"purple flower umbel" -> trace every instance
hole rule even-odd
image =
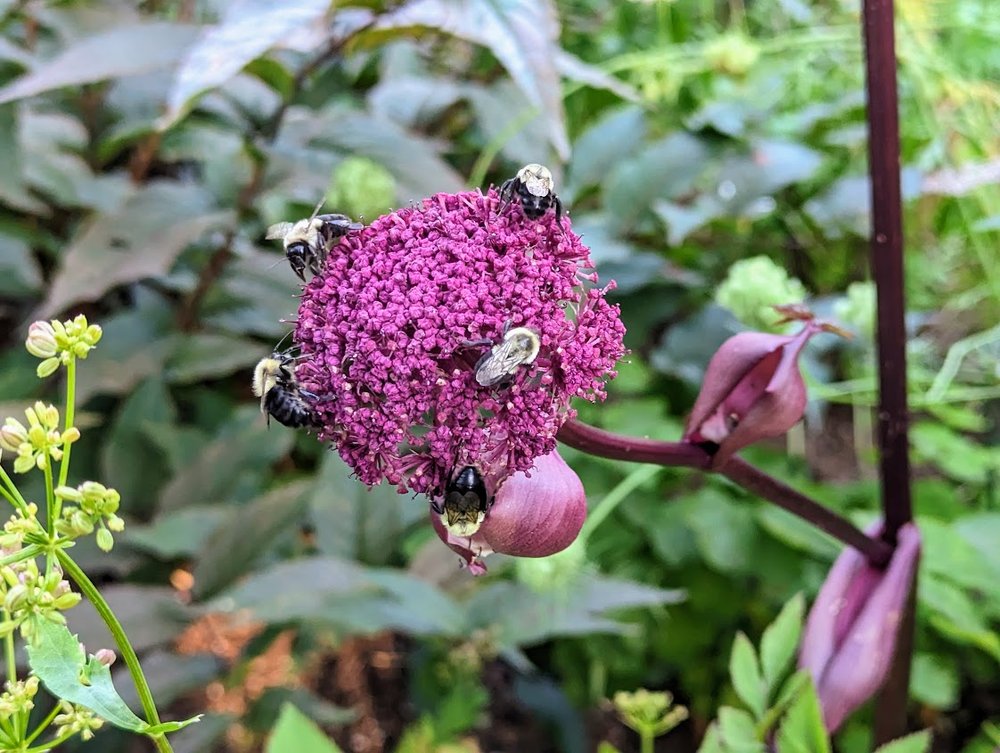
[[[469,465],[478,468],[492,496],[513,473],[530,470],[538,458],[554,451],[558,429],[572,413],[571,398],[602,399],[605,381],[624,352],[618,309],[606,303],[586,248],[563,220],[561,228],[551,212],[536,221],[526,218],[517,204],[501,207],[496,191],[435,195],[417,206],[387,214],[333,248],[323,271],[304,289],[294,338],[302,353],[296,376],[303,389],[315,393],[320,439],[332,441],[363,483],[372,485],[386,479],[400,489],[439,497],[456,469]],[[509,369],[509,378],[485,387],[476,380],[476,366],[512,327],[530,328],[541,339],[537,357]]]

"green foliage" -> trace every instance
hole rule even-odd
[[[341,753],[341,749],[320,730],[315,723],[289,702],[282,706],[280,714],[265,748],[266,753],[278,753],[293,750],[303,753]]]
[[[839,546],[824,534],[720,480],[677,470],[652,471],[566,452],[586,486],[593,516],[582,545],[551,561],[496,564],[487,580],[470,582],[428,530],[426,504],[382,487],[366,491],[333,453],[276,425],[268,430],[249,392],[249,370],[292,326],[298,287],[278,247],[262,239],[270,223],[304,217],[325,196],[324,211],[366,216],[442,191],[499,184],[527,161],[549,163],[575,228],[590,246],[603,281],[614,277],[632,351],[604,406],[577,405],[586,420],[629,435],[676,439],[715,347],[742,325],[770,326],[769,304],[811,294],[810,306],[856,331],[852,343],[815,342],[806,357],[811,399],[807,431],[792,434],[790,453],[752,447],[748,458],[862,524],[877,508],[871,408],[876,400],[873,296],[866,269],[868,215],[862,54],[855,10],[846,4],[766,1],[756,3],[448,0],[349,3],[236,1],[222,2],[3,4],[0,89],[0,325],[10,334],[0,361],[0,418],[18,417],[38,399],[38,384],[20,344],[33,317],[100,311],[105,335],[77,379],[78,424],[88,441],[73,444],[71,491],[98,477],[121,497],[58,502],[82,512],[61,524],[64,533],[98,530],[106,546],[114,516],[128,523],[106,556],[82,538],[71,552],[97,581],[118,580],[107,595],[135,643],[161,659],[146,671],[154,691],[182,667],[191,683],[236,684],[265,642],[253,642],[224,669],[213,656],[176,656],[172,641],[204,610],[247,610],[273,629],[297,629],[296,653],[388,629],[407,634],[417,649],[460,646],[472,630],[488,630],[507,660],[530,658],[581,709],[624,689],[669,687],[702,720],[728,704],[702,750],[759,749],[762,720],[803,750],[820,750],[809,691],[789,673],[804,602],[816,592]],[[991,0],[897,4],[906,236],[910,383],[918,519],[925,538],[912,683],[913,713],[949,715],[963,700],[995,695],[1000,646],[1000,519],[996,461],[1000,292],[1000,188],[982,178],[996,161],[997,25]],[[484,699],[471,675],[409,726],[401,749],[441,749],[445,730],[473,729]],[[185,729],[192,751],[210,750],[229,717]],[[182,609],[162,587],[178,569],[193,574],[192,605]],[[940,747],[988,751],[1000,743],[987,721],[975,740],[942,739]],[[25,499],[47,507],[42,471],[18,478]],[[282,734],[305,735],[306,723],[285,710]],[[81,607],[69,612],[70,630],[91,639]],[[36,465],[57,443],[24,457]]]

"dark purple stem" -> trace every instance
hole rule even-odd
[[[884,538],[894,545],[898,529],[912,519],[907,429],[906,339],[905,326],[902,219],[897,93],[892,0],[865,0],[863,14],[867,72],[867,108],[872,211],[871,264],[877,291],[877,328],[880,393],[878,419],[878,440],[880,452],[880,470],[885,526]]]
[[[863,21],[866,55],[867,116],[869,131],[869,160],[872,212],[871,263],[877,291],[879,382],[878,442],[880,451],[880,473],[885,526],[883,539],[894,545],[899,528],[912,519],[907,430],[908,418],[905,349],[906,344],[903,263],[902,207],[900,183],[900,156],[893,0],[864,0]],[[875,745],[883,744],[905,732],[909,677],[914,632],[913,583],[908,606],[899,626],[898,647],[887,679],[877,698],[875,718]]]
[[[814,525],[842,542],[859,550],[874,564],[881,565],[887,563],[891,554],[891,547],[882,540],[870,538],[849,521],[759,469],[738,458],[732,458],[721,468],[720,473],[743,487],[772,502]],[[666,466],[682,466],[708,471],[711,457],[697,446],[689,443],[669,442],[624,436],[605,431],[576,421],[567,421],[558,434],[559,440],[570,446],[593,455],[635,462],[655,463]]]

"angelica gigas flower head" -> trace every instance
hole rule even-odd
[[[555,450],[538,458],[529,472],[518,472],[503,483],[478,530],[470,536],[457,535],[446,527],[438,516],[432,514],[432,521],[439,537],[454,551],[460,555],[473,574],[479,575],[486,571],[483,558],[495,552],[522,557],[547,557],[567,549],[577,537],[586,518],[587,510],[585,491],[579,478]]]
[[[832,733],[858,708],[876,693],[887,677],[897,645],[901,617],[912,589],[921,551],[921,536],[915,524],[909,523],[900,528],[894,553],[886,569],[878,569],[867,563],[863,554],[853,549],[845,549],[837,558],[821,588],[807,620],[800,651],[799,665],[812,675],[821,704],[826,728]],[[869,535],[881,535],[882,525],[869,530]]]
[[[810,338],[819,332],[830,332],[846,336],[842,330],[831,324],[814,319],[812,313],[800,305],[774,307],[785,317],[783,321],[803,321],[802,329],[796,334],[788,336],[754,332],[742,332],[725,341],[709,362],[702,387],[686,425],[684,441],[706,447],[712,455],[712,468],[720,468],[741,448],[765,438],[782,436],[803,417],[807,402],[806,387],[797,361]]]
[[[371,485],[387,480],[399,488],[440,498],[457,468],[476,466],[489,490],[501,490],[510,475],[531,469],[537,459],[554,451],[557,430],[572,413],[571,398],[604,399],[604,385],[624,351],[622,326],[617,308],[605,300],[606,288],[597,287],[589,252],[564,218],[560,226],[552,213],[531,221],[515,206],[502,206],[496,191],[435,195],[414,206],[382,216],[362,231],[345,237],[331,252],[323,270],[305,286],[294,337],[300,352],[295,377],[303,389],[313,394],[321,439],[331,440],[362,482]],[[495,357],[507,331],[528,328],[539,338],[538,353],[503,362],[502,379],[484,386],[476,376],[485,359]]]

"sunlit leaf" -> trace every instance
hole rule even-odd
[[[777,617],[765,630],[762,636],[760,646],[760,661],[763,678],[770,692],[775,690],[778,682],[788,669],[797,649],[802,628],[805,605],[802,595],[798,594],[786,603]]]
[[[379,18],[375,30],[385,30],[412,27],[429,27],[488,47],[532,103],[546,117],[550,141],[561,159],[567,159],[570,151],[563,110],[559,74],[555,60],[558,52],[559,25],[555,5],[549,0],[412,0]]]
[[[754,647],[744,633],[740,632],[736,636],[730,657],[729,670],[733,686],[737,694],[758,720],[762,717],[766,708],[766,688]]]
[[[0,104],[63,87],[140,74],[173,65],[194,40],[197,32],[194,27],[164,22],[153,22],[139,25],[121,26],[72,42],[52,59],[35,66],[33,70],[0,90]]]
[[[286,703],[283,707],[277,723],[265,747],[265,753],[286,753],[293,750],[297,753],[341,753],[341,749],[319,729],[317,725],[290,703]]]
[[[875,753],[926,753],[930,748],[932,741],[931,730],[923,730],[892,741],[876,749]]]
[[[830,745],[823,722],[823,713],[813,683],[809,680],[800,692],[798,698],[790,707],[778,732],[778,745],[782,753],[830,753]]]
[[[173,88],[168,98],[166,114],[161,122],[161,127],[168,127],[182,114],[190,100],[205,91],[223,83],[267,50],[302,29],[308,29],[320,23],[330,8],[331,0],[286,0],[280,3],[274,3],[267,0],[238,0],[229,4],[221,22],[206,31],[187,54],[178,71]]]

